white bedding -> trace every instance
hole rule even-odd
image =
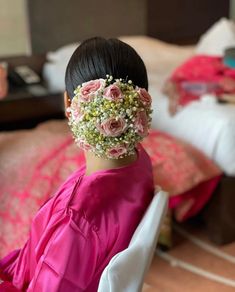
[[[173,69],[195,53],[195,47],[183,47],[172,45],[150,38],[141,36],[135,37],[122,37],[121,39],[134,47],[143,59],[147,67],[149,78],[149,90],[153,97],[153,102],[154,110],[152,127],[161,130],[180,138],[189,142],[205,153],[209,157],[220,166],[223,171],[228,175],[235,176],[235,105],[225,105],[207,101],[193,102],[178,113],[174,117],[170,117],[167,110],[167,98],[162,94],[160,90],[164,82]],[[56,81],[64,79],[65,62],[59,62],[58,63],[48,64],[45,68],[45,76],[53,86],[53,89],[57,89],[62,90],[64,85]],[[52,78],[56,75],[56,80]]]
[[[153,116],[152,127],[171,134],[188,142],[200,149],[209,157],[228,175],[235,176],[235,105],[228,105],[202,101],[192,103],[183,109],[173,117],[169,116],[167,109],[168,105],[167,98],[163,96],[159,90],[152,85],[149,90],[153,97],[153,106],[155,110]]]
[[[126,37],[122,39],[134,47],[144,60],[147,67],[149,78],[149,90],[153,98],[153,107],[154,109],[152,127],[168,133],[174,136],[182,139],[192,144],[202,151],[210,158],[228,175],[235,176],[235,105],[219,104],[210,99],[192,103],[183,109],[172,118],[168,112],[168,100],[161,92],[161,88],[165,81],[174,69],[184,61],[195,53],[195,47],[183,47],[167,44],[157,40],[144,37]]]

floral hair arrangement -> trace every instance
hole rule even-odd
[[[121,158],[133,154],[136,144],[142,140],[148,133],[151,121],[151,115],[152,111],[151,106],[151,97],[145,89],[133,85],[131,80],[127,81],[120,79],[115,79],[111,76],[107,75],[107,79],[102,79],[92,80],[83,84],[75,89],[71,105],[68,109],[69,115],[69,124],[76,142],[79,147],[87,151],[92,151],[98,156],[113,159]]]

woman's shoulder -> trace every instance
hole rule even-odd
[[[139,148],[139,155],[137,161],[125,167],[116,168],[97,172],[89,176],[83,175],[80,186],[78,187],[75,195],[69,204],[73,209],[81,211],[88,214],[92,213],[93,215],[99,213],[113,207],[121,201],[125,200],[139,189],[145,191],[152,188],[153,182],[151,161],[148,155],[141,145]]]
[[[55,213],[59,211],[64,209],[68,203],[70,199],[70,197],[76,185],[79,180],[83,175],[85,170],[85,166],[82,166],[81,168],[75,171],[64,181],[53,195],[46,201],[44,203],[40,208],[38,213],[44,213],[50,210],[50,212]]]

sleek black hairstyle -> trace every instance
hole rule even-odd
[[[111,75],[115,79],[119,78],[132,80],[133,84],[148,90],[148,81],[146,68],[142,59],[132,47],[125,43],[117,39],[106,39],[99,37],[95,37],[86,40],[76,49],[71,57],[66,69],[65,80],[66,89],[71,99],[74,95],[74,91],[78,85],[91,80],[102,78],[106,79],[107,74]]]

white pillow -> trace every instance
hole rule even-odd
[[[43,77],[47,84],[47,86],[51,93],[65,92],[65,72],[67,64],[63,62],[48,62],[44,64],[43,71]]]
[[[63,92],[65,89],[65,84],[64,80],[65,76],[65,71],[69,60],[76,48],[78,47],[79,43],[73,43],[60,48],[56,51],[47,53],[47,61],[44,66],[43,69],[43,74],[44,80],[46,80],[48,87],[49,88],[51,92]]]
[[[224,52],[225,49],[229,47],[235,47],[235,26],[234,22],[225,18],[222,18],[218,21],[202,35],[196,47],[196,54],[202,54],[216,56],[223,56]]]
[[[68,61],[72,54],[78,46],[81,43],[74,43],[61,47],[55,51],[47,53],[47,60],[51,62],[58,62],[62,61],[63,62]]]

